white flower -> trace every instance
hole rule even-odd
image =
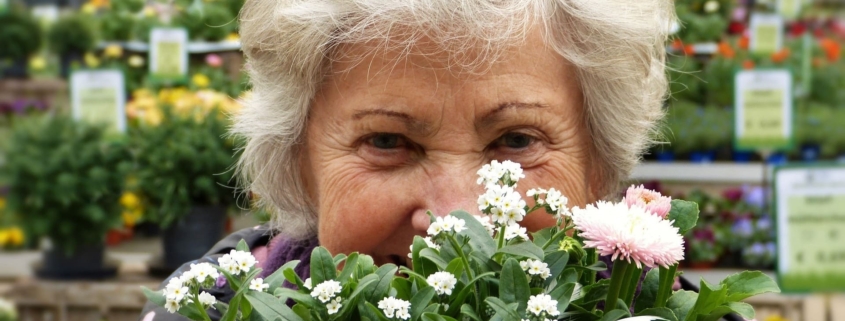
[[[479,199],[479,210],[486,214],[490,214],[495,222],[500,225],[504,225],[521,221],[524,217],[526,213],[525,211],[526,203],[518,192],[513,187],[509,186],[489,185],[486,191]],[[483,204],[488,206],[482,208]]]
[[[393,297],[386,297],[378,302],[378,308],[382,310],[384,314],[387,318],[394,318],[394,316],[399,319],[406,320],[410,318],[409,310],[411,304],[407,301]]]
[[[545,203],[547,203],[557,217],[561,215],[567,216],[571,215],[568,208],[566,206],[568,202],[568,198],[564,196],[561,192],[552,188],[548,190],[545,199]]]
[[[194,281],[194,274],[192,270],[188,270],[188,271],[183,272],[181,276],[179,278],[183,284],[183,285],[188,286],[189,286],[193,285]]]
[[[519,225],[515,223],[508,225],[505,229],[505,236],[504,236],[506,240],[510,240],[516,237],[522,238],[524,240],[529,240],[526,228]]]
[[[183,285],[183,281],[179,278],[173,277],[169,282],[164,291],[165,296],[168,300],[172,300],[178,303],[182,301],[189,292],[189,288]]]
[[[200,293],[198,298],[200,303],[204,306],[209,307],[213,307],[213,306],[217,301],[215,297],[207,292],[202,291],[204,292]]]
[[[170,313],[176,313],[181,307],[180,302],[179,300],[167,299],[165,303],[165,309]]]
[[[520,262],[520,265],[523,270],[528,272],[529,275],[535,276],[539,276],[540,278],[545,280],[550,274],[550,270],[547,263],[538,260],[529,259]]]
[[[427,278],[427,282],[430,286],[434,287],[435,291],[439,295],[451,295],[452,291],[457,283],[457,280],[454,275],[448,272],[437,272],[432,274]]]
[[[262,278],[256,278],[250,281],[249,289],[256,291],[263,292],[269,288],[269,284],[264,283]]]
[[[342,306],[340,297],[338,297],[333,300],[329,302],[326,306],[328,310],[329,315],[337,313]]]
[[[720,6],[719,2],[714,0],[709,0],[711,1],[707,1],[704,5],[704,11],[707,13],[713,13],[719,10]]]
[[[237,275],[248,272],[250,269],[258,263],[255,258],[251,253],[243,251],[231,250],[229,254],[224,255],[218,259],[218,262],[221,268],[222,268],[232,275]]]
[[[329,301],[342,291],[342,285],[337,281],[331,280],[327,280],[314,287],[311,292],[311,296],[319,300],[324,303]]]
[[[442,217],[436,217],[434,222],[432,222],[427,231],[429,236],[435,236],[442,232],[460,232],[466,229],[464,220],[450,215]]]
[[[491,217],[487,216],[473,215],[473,217],[477,219],[486,230],[491,237],[495,235],[495,227],[491,222]]]
[[[527,303],[527,311],[537,316],[543,316],[544,312],[548,316],[555,316],[559,315],[559,311],[557,310],[557,306],[558,302],[552,299],[550,295],[544,294],[538,294],[530,297]]]
[[[308,289],[311,290],[313,286],[312,285],[312,281],[310,277],[309,278],[305,278],[307,279],[303,282],[303,286]]]
[[[219,276],[219,272],[210,264],[205,262],[203,263],[195,264],[191,264],[191,268],[190,273],[193,278],[199,283],[204,283],[207,279],[216,280]]]

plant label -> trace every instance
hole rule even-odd
[[[845,165],[817,165],[780,167],[776,169],[774,190],[777,228],[778,279],[782,290],[792,292],[825,292],[845,290],[845,221]]]
[[[149,65],[151,77],[161,80],[169,80],[173,81],[182,80],[186,78],[188,66],[188,55],[187,50],[188,34],[185,28],[154,28],[151,32],[150,36]]]
[[[100,70],[82,70],[74,71],[70,78],[72,112],[74,119],[96,123],[104,123],[108,125],[110,132],[125,132],[126,128],[124,75],[118,70],[102,69]]]
[[[797,19],[801,11],[803,5],[802,0],[778,0],[776,6],[777,4],[777,11],[785,18],[789,20]]]
[[[784,24],[782,16],[778,14],[771,14],[755,13],[751,15],[749,24],[750,26],[750,51],[755,54],[768,55],[776,52],[781,49],[783,42],[783,38]]]
[[[59,7],[55,4],[45,4],[41,5],[36,5],[31,8],[31,13],[35,18],[43,23],[48,24],[54,22],[58,19],[59,15]]]
[[[788,70],[742,70],[735,75],[734,138],[735,148],[741,150],[783,150],[791,147],[793,138],[793,120],[792,75]]]

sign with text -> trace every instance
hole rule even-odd
[[[784,21],[782,16],[778,14],[771,14],[755,13],[751,15],[749,23],[750,37],[749,50],[755,54],[768,55],[779,51],[783,44]]]
[[[777,225],[778,279],[782,290],[792,292],[810,292],[845,291],[845,165],[796,166],[778,167],[775,172],[775,203]]]
[[[738,72],[735,76],[735,106],[734,126],[735,132],[734,143],[736,148],[740,150],[783,150],[791,147],[793,134],[793,116],[792,77],[790,71],[774,69],[770,70],[745,70]]]
[[[124,132],[126,128],[124,75],[118,70],[82,70],[74,71],[70,78],[72,111],[74,119],[96,123],[106,123],[110,132]]]
[[[796,19],[800,13],[803,5],[802,0],[777,0],[777,10],[783,17],[787,19],[792,20]]]
[[[149,63],[150,73],[154,78],[161,80],[181,80],[186,78],[188,66],[188,55],[187,50],[188,34],[186,30],[181,28],[155,28],[151,30],[150,37]]]

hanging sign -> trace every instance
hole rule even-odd
[[[789,71],[785,70],[773,69],[769,70],[744,70],[735,74],[734,143],[737,150],[783,150],[788,149],[792,146],[793,136],[793,116],[792,77]]]
[[[777,11],[785,18],[789,20],[797,19],[801,11],[803,5],[802,0],[778,0],[776,6],[777,4]]]
[[[773,14],[755,13],[751,15],[749,24],[750,38],[749,50],[755,54],[768,55],[776,52],[780,50],[783,44],[783,38],[784,24],[782,16],[778,14]]]
[[[775,170],[775,204],[777,227],[777,247],[778,251],[777,268],[778,280],[782,290],[790,292],[816,292],[845,291],[845,221],[845,165],[793,166],[780,167]]]
[[[178,28],[153,28],[150,34],[149,66],[151,76],[158,80],[164,80],[177,81],[186,79],[188,64],[188,55],[187,51],[188,35],[186,29]]]
[[[102,69],[100,70],[79,70],[72,73],[70,79],[72,114],[75,119],[95,123],[106,123],[110,132],[125,132],[126,128],[124,75],[118,70]]]

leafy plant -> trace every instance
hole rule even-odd
[[[190,6],[175,18],[175,24],[186,28],[190,37],[193,39],[211,41],[219,41],[224,39],[233,31],[236,24],[236,18],[224,5],[216,3],[205,3]]]
[[[0,45],[0,60],[9,59],[14,60],[25,59],[37,51],[41,44],[42,34],[42,30],[37,20],[24,10],[14,7],[5,13],[0,13]]]
[[[82,14],[69,14],[59,18],[53,25],[48,32],[48,39],[51,50],[59,55],[74,54],[79,54],[93,50],[96,46],[97,38],[95,27],[90,17]]]
[[[107,231],[120,223],[121,213],[118,202],[125,179],[125,174],[131,167],[129,155],[124,142],[108,139],[105,127],[75,121],[66,116],[57,115],[33,118],[17,123],[12,133],[8,150],[9,155],[13,155],[1,169],[9,180],[8,211],[20,215],[20,223],[31,238],[49,237],[55,245],[70,253],[80,245],[101,243]]]
[[[230,188],[231,172],[228,167],[232,164],[234,148],[233,141],[224,137],[226,133],[226,123],[223,117],[218,111],[190,113],[186,115],[177,114],[170,108],[164,108],[164,117],[158,125],[143,124],[131,129],[130,135],[138,168],[135,174],[138,182],[138,189],[144,196],[149,204],[144,219],[166,227],[188,213],[189,207],[197,205],[211,205],[228,206],[234,202],[234,191]]]
[[[707,99],[707,103],[721,107],[730,106],[734,103],[734,74],[739,68],[739,63],[735,59],[718,56],[715,57],[705,66],[703,75],[705,92]]]
[[[103,39],[110,41],[127,41],[131,39],[136,20],[133,14],[129,12],[119,11],[115,10],[104,13],[100,18],[100,32]]]
[[[668,58],[667,63],[668,79],[670,82],[670,92],[673,99],[684,100],[695,102],[703,102],[702,91],[702,83],[701,64],[697,62],[694,58],[686,56],[673,56]]]

